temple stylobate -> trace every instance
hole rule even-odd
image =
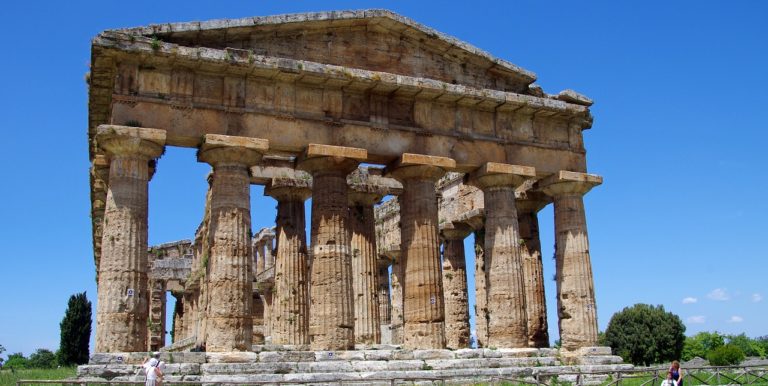
[[[94,252],[98,281],[96,353],[136,352],[165,346],[157,320],[165,313],[163,288],[170,290],[177,299],[173,348],[217,352],[250,351],[254,345],[269,343],[299,350],[352,350],[361,345],[391,344],[413,349],[468,348],[470,312],[475,313],[478,345],[499,348],[545,347],[549,345],[537,212],[547,205],[554,205],[558,322],[563,349],[575,352],[597,345],[596,307],[583,196],[603,179],[587,172],[582,134],[591,124],[590,99],[569,89],[550,95],[535,84],[535,74],[390,11],[364,10],[166,24],[101,32],[92,42],[89,106],[89,139]],[[204,216],[191,242],[172,245],[180,269],[168,270],[171,261],[147,252],[148,185],[166,146],[198,148],[198,161],[211,165]],[[275,228],[252,231],[251,214],[250,185],[265,185],[265,198],[278,204]],[[469,288],[463,238],[475,233],[475,288]],[[311,224],[305,224],[304,201],[312,199]],[[469,310],[468,292],[475,291],[477,308]]]

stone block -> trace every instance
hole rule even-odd
[[[245,384],[259,382],[273,382],[277,383],[283,381],[283,374],[230,374],[226,375],[222,374],[216,374],[214,375],[204,375],[198,380],[204,384],[217,383],[238,383]]]
[[[315,361],[340,361],[361,360],[365,360],[365,353],[361,351],[318,351],[314,353]]]
[[[359,372],[384,371],[388,371],[388,362],[381,360],[367,360],[365,361],[354,361],[350,362],[354,371]]]
[[[584,347],[580,348],[574,352],[576,355],[583,356],[593,356],[612,355],[612,351],[610,347],[595,346],[597,347]]]
[[[502,357],[502,353],[497,350],[499,349],[488,349],[484,348],[483,350],[482,348],[482,357],[485,358],[500,358]]]
[[[414,355],[412,350],[406,349],[402,349],[404,350],[397,350],[392,352],[392,360],[407,360],[414,359]]]
[[[388,371],[408,371],[421,369],[425,364],[425,362],[421,360],[393,360],[388,362],[387,367]]]
[[[251,352],[216,352],[212,353],[206,353],[206,363],[251,363],[259,361],[259,354]]]
[[[434,350],[413,350],[413,358],[416,359],[428,360],[433,359],[453,359],[454,355],[452,351],[448,350],[432,349]]]
[[[165,368],[163,371],[165,375],[179,375],[200,374],[200,363],[167,363]]]
[[[325,361],[310,363],[308,362],[309,372],[316,373],[322,373],[326,372],[335,373],[348,372],[352,372],[356,371],[352,364],[347,361],[336,360],[332,361]]]
[[[365,350],[361,352],[363,352],[366,361],[370,361],[389,360],[393,359],[393,352],[395,351],[389,350]]]
[[[140,373],[141,365],[99,364],[101,365],[84,365],[78,366],[76,375],[79,377],[92,377],[108,379],[112,379],[119,376],[132,376]]]
[[[620,356],[608,355],[604,355],[602,356],[582,356],[577,358],[578,364],[583,365],[601,365],[618,364],[622,364],[623,360]]]
[[[259,360],[261,362],[308,362],[315,361],[315,353],[310,351],[291,351],[273,352],[265,351],[258,354]]]
[[[454,357],[458,359],[465,359],[480,358],[482,355],[482,349],[474,349],[467,348],[463,349],[459,349],[454,351]]]

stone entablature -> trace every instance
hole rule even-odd
[[[534,74],[388,11],[351,11],[169,25],[101,32],[94,40],[89,105],[92,210],[96,267],[99,275],[97,351],[136,351],[144,342],[142,322],[156,320],[158,291],[168,284],[148,275],[147,236],[147,187],[165,146],[198,147],[198,161],[211,165],[204,217],[190,246],[192,261],[177,273],[172,263],[156,265],[169,275],[188,274],[184,280],[174,279],[178,286],[176,338],[195,339],[194,347],[214,352],[249,351],[255,341],[323,350],[350,350],[357,344],[379,344],[385,338],[411,349],[459,347],[467,344],[466,280],[452,281],[452,275],[466,276],[462,238],[475,230],[479,343],[484,346],[520,347],[546,344],[546,337],[530,332],[547,326],[532,313],[541,313],[543,295],[536,211],[554,202],[557,238],[558,304],[564,347],[574,350],[595,345],[594,293],[582,196],[602,179],[587,173],[582,131],[591,127],[590,99],[569,90],[550,96],[533,84]],[[251,234],[250,184],[264,184],[266,195],[277,201],[276,227]],[[307,246],[304,201],[312,196],[311,243]],[[373,209],[388,194],[400,197]],[[448,280],[451,299],[443,292]]]

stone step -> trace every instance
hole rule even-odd
[[[489,358],[533,358],[538,357],[542,358],[558,356],[556,349],[540,349],[522,348],[520,349],[475,349],[441,350],[376,349],[341,351],[295,351],[276,350],[252,352],[205,353],[205,361],[209,363],[240,363],[263,362],[297,362],[371,360],[456,359]],[[269,346],[272,350],[280,347]]]
[[[201,365],[200,369],[202,374],[210,375],[217,374],[276,374],[299,373],[320,373],[331,372],[335,373],[356,372],[395,371],[411,371],[490,368],[555,366],[560,363],[553,357],[535,357],[533,358],[487,358],[465,359],[428,359],[392,360],[354,360],[346,361],[342,360],[316,361],[285,361],[242,363],[210,363]]]
[[[242,383],[268,382],[283,383],[297,382],[328,383],[344,381],[349,382],[357,381],[362,382],[377,380],[407,380],[416,381],[420,380],[449,379],[454,383],[458,383],[462,380],[468,380],[473,382],[487,380],[494,377],[501,378],[532,380],[536,374],[558,375],[559,380],[566,378],[575,380],[576,375],[563,373],[576,373],[580,371],[588,371],[582,366],[543,366],[541,367],[469,368],[434,370],[416,370],[404,371],[400,370],[388,371],[342,372],[298,373],[278,374],[205,374],[200,377],[200,381],[207,383],[227,382]],[[598,367],[592,366],[592,371],[616,371],[632,369],[633,365],[611,365]],[[596,382],[603,376],[596,376]]]

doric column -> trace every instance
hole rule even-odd
[[[487,275],[485,255],[485,227],[477,229],[474,233],[475,271],[475,293],[476,295],[475,310],[476,320],[475,318],[477,346],[481,348],[488,347],[488,319],[489,315],[487,305]]]
[[[390,278],[391,284],[391,340],[392,344],[404,344],[403,329],[404,322],[403,297],[403,286],[405,278],[405,266],[402,260],[402,256],[399,252],[392,256],[392,270]]]
[[[272,343],[272,327],[273,296],[272,288],[271,287],[259,293],[260,298],[263,309],[263,335],[265,343]]]
[[[389,273],[390,261],[382,256],[380,256],[377,261],[378,270],[377,271],[378,276],[377,285],[379,312],[380,329],[383,328],[389,328],[391,321],[391,310],[389,282]]]
[[[275,262],[275,259],[273,251],[274,247],[274,236],[267,235],[264,240],[265,244],[264,251],[265,253],[264,258],[265,270],[269,269],[273,267]]]
[[[378,292],[377,252],[375,236],[375,229],[374,206],[381,198],[378,194],[358,191],[353,189],[349,194],[352,236],[351,244],[352,252],[352,268],[355,322],[355,343],[364,344],[379,344],[381,340]]]
[[[516,201],[521,242],[521,250],[523,262],[524,283],[525,287],[528,340],[529,347],[549,347],[549,340],[544,285],[541,249],[537,213],[548,203],[541,193],[528,191],[521,194]]]
[[[265,189],[265,193],[278,201],[276,225],[277,248],[275,266],[275,297],[273,297],[271,316],[273,321],[271,335],[273,344],[304,345],[309,343],[308,327],[309,317],[309,265],[306,242],[306,234],[304,201],[311,195],[311,186],[308,180],[275,178]]]
[[[566,171],[561,171],[546,178],[539,183],[539,187],[554,200],[556,247],[556,273],[559,327],[562,347],[567,350],[573,350],[583,347],[595,346],[597,342],[597,325],[595,297],[583,197],[591,188],[602,183],[602,178],[596,175]]]
[[[210,227],[211,239],[208,276],[209,299],[207,315],[206,340],[206,350],[210,352],[251,350],[252,340],[252,304],[253,282],[251,240],[250,188],[249,167],[259,162],[268,145],[266,140],[261,139],[207,134],[198,155],[199,161],[211,164],[213,168],[210,203]]]
[[[147,324],[148,334],[148,340],[147,344],[150,351],[156,351],[165,346],[166,316],[166,302],[167,304],[165,282],[164,280],[149,279],[150,300],[149,319]]]
[[[404,322],[404,347],[416,349],[441,349],[445,347],[445,334],[443,294],[440,253],[440,242],[438,234],[438,206],[435,183],[448,169],[455,168],[455,161],[448,158],[405,153],[394,165],[389,167],[391,175],[403,183],[403,193],[400,198],[401,248],[402,258],[405,265],[405,278],[403,298]]]
[[[264,240],[253,240],[253,250],[256,269],[255,267],[255,273],[259,274],[265,270],[265,244]]]
[[[98,278],[96,343],[95,352],[135,352],[147,350],[147,324],[149,305],[147,241],[147,231],[149,163],[162,154],[166,138],[165,130],[106,125],[98,126],[96,138],[99,148],[106,152],[110,160],[108,188],[104,216]]]
[[[312,196],[311,233],[312,257],[310,279],[310,295],[311,303],[309,332],[311,350],[348,350],[354,348],[354,319],[350,240],[351,236],[347,193],[348,189],[346,177],[359,163],[367,158],[367,151],[363,149],[311,144],[298,162],[298,167],[312,174],[313,180]]]
[[[445,317],[446,347],[450,349],[468,348],[470,343],[470,331],[466,266],[464,244],[464,240],[471,231],[469,226],[458,223],[447,223],[440,227],[444,241],[443,246],[443,256],[442,273],[444,289]]]
[[[515,201],[515,188],[527,179],[535,177],[535,171],[532,167],[495,163],[487,163],[470,175],[470,182],[483,190],[486,217],[485,224],[485,264],[487,274],[488,346],[510,348],[527,347],[528,341],[522,257],[520,251],[520,239]]]
[[[185,325],[184,310],[185,308],[183,295],[180,293],[171,292],[175,299],[175,302],[173,318],[173,325],[172,342],[170,343],[175,343],[185,338],[186,338],[185,333],[186,326]]]

